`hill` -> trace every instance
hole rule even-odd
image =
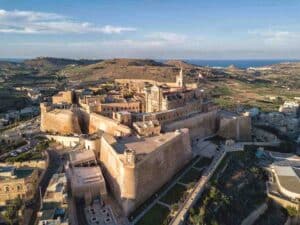
[[[121,78],[144,79],[152,79],[164,82],[174,81],[176,75],[180,72],[179,60],[175,63],[168,62],[164,63],[146,59],[113,59],[111,60],[104,60],[98,63],[85,66],[68,66],[62,70],[60,74],[66,77],[70,81],[74,83],[77,82],[87,82],[96,81],[105,78],[110,79]],[[199,73],[205,71],[206,69],[186,63],[182,63],[184,66],[184,72],[186,75],[186,82],[194,82],[197,78]]]
[[[40,68],[57,69],[61,69],[65,67],[66,66],[71,65],[75,66],[82,65],[87,65],[97,63],[101,61],[102,60],[90,60],[82,59],[78,60],[72,59],[59,58],[45,57],[39,57],[37,58],[23,61],[25,62],[23,63],[27,66],[35,68]]]

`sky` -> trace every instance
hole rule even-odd
[[[76,58],[121,58],[119,57],[166,59],[300,59],[300,0],[183,0],[79,0],[0,0],[0,58],[29,58],[41,56]]]

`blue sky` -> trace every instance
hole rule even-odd
[[[122,0],[118,1],[88,0],[22,0],[0,0],[0,58],[48,56],[78,58],[110,58],[121,57],[146,58],[220,59],[295,58],[300,58],[300,0],[295,0],[224,0],[211,0],[207,1],[195,0],[180,1],[176,0]]]

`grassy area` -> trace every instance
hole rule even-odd
[[[216,172],[219,173],[219,178],[211,182],[210,188],[206,190],[201,199],[190,212],[189,221],[192,224],[214,224],[237,225],[255,209],[266,200],[265,189],[265,182],[266,178],[262,169],[257,165],[258,161],[255,157],[255,152],[247,151],[245,152],[231,153],[221,164]]]
[[[180,202],[181,198],[182,200],[187,189],[186,187],[180,184],[175,184],[160,200],[165,203],[169,205],[172,205],[176,203]]]
[[[207,166],[211,163],[212,159],[210,158],[204,157],[200,159],[194,166],[198,168],[201,168]]]
[[[26,153],[22,153],[15,157],[9,157],[4,161],[9,162],[21,162],[33,160],[38,160],[43,159],[43,156],[41,152],[24,152]]]
[[[169,221],[168,220],[168,216],[170,212],[170,210],[162,205],[156,204],[135,224],[140,225],[167,225]]]
[[[199,180],[201,176],[203,171],[200,171],[194,168],[191,168],[179,181],[185,184],[187,184],[195,182]]]
[[[1,154],[7,152],[11,151],[12,150],[16,149],[27,144],[28,143],[24,140],[20,140],[22,141],[19,141],[15,143],[16,142],[12,143],[5,143],[4,141],[0,143],[0,152]]]

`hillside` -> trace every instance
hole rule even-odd
[[[87,87],[91,85],[96,85],[106,80],[112,80],[116,78],[147,79],[151,79],[164,82],[174,82],[177,74],[182,66],[185,76],[185,82],[197,82],[200,73],[204,79],[200,79],[200,86],[212,95],[216,103],[225,108],[230,109],[234,109],[238,106],[254,107],[255,106],[267,111],[272,111],[277,110],[279,105],[286,99],[292,99],[296,96],[300,97],[300,63],[283,63],[264,68],[260,68],[248,70],[237,68],[233,66],[221,69],[197,66],[178,60],[172,60],[161,62],[149,59],[120,59],[98,60],[82,60],[47,58],[35,58],[37,59],[27,60],[23,63],[0,62],[0,98],[7,98],[8,93],[13,93],[11,103],[15,98],[17,104],[23,105],[27,103],[26,96],[22,96],[22,93],[16,93],[14,88],[23,86],[30,87],[43,87],[58,91],[67,87]],[[6,106],[4,104],[1,111],[5,111]],[[9,108],[13,108],[15,104],[9,104]],[[278,100],[270,100],[272,96]]]
[[[66,66],[71,65],[75,66],[82,65],[87,65],[97,63],[101,61],[102,60],[88,60],[82,59],[78,60],[70,59],[59,58],[45,57],[39,57],[37,58],[23,61],[25,62],[23,63],[27,66],[35,68],[47,68],[52,70],[55,69],[61,69],[65,67]]]
[[[69,66],[62,70],[60,74],[66,77],[69,81],[76,82],[81,82],[96,81],[103,78],[107,78],[111,79],[120,78],[145,79],[152,79],[160,81],[167,82],[174,81],[176,76],[179,72],[180,68],[177,64],[157,62],[153,60],[129,59],[114,59],[110,60],[105,60],[98,63],[85,66]],[[188,82],[193,82],[197,78],[199,73],[205,71],[206,69],[199,67],[187,64],[183,62],[184,67],[184,71]],[[177,62],[179,65],[180,63],[178,60]]]

